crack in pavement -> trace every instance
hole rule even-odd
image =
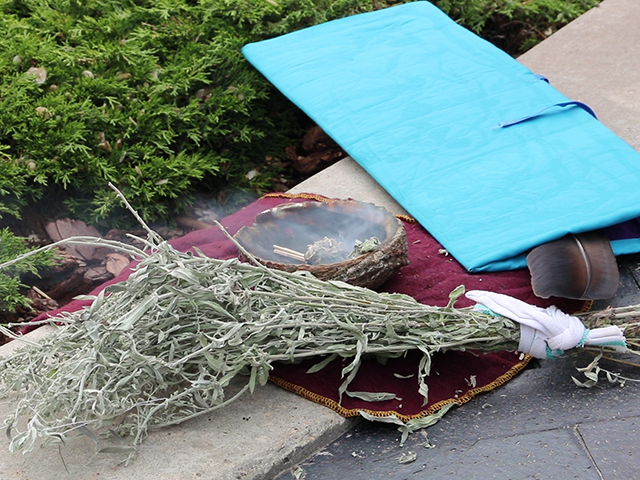
[[[577,438],[580,444],[585,451],[593,465],[601,480],[606,480],[602,472],[598,466],[595,458],[590,451],[582,434],[579,429],[579,424],[575,424],[573,428],[573,433]]]

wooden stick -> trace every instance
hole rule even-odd
[[[42,297],[48,300],[52,300],[52,298],[36,286],[32,286],[31,288],[38,294]]]
[[[295,250],[277,245],[273,245],[273,250],[276,254],[297,260],[302,262],[306,261],[305,255],[302,253]]]

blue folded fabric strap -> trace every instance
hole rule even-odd
[[[332,137],[469,271],[505,270],[526,266],[524,255],[533,247],[569,234],[611,226],[640,216],[640,155],[597,120],[586,105],[563,96],[543,77],[535,74],[512,58],[454,22],[429,2],[419,1],[329,22],[243,47],[243,53],[249,61]],[[625,254],[640,250],[640,242],[624,243]]]
[[[581,102],[575,101],[571,101],[569,102],[564,102],[555,104],[548,107],[540,111],[530,115],[517,119],[504,122],[500,122],[498,125],[499,128],[503,128],[518,124],[538,117],[544,114],[551,109],[555,107],[566,107],[577,106],[581,108],[593,116],[597,121],[597,117],[594,111],[587,105]]]

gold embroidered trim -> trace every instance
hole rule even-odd
[[[318,194],[301,193],[299,194],[279,193],[268,193],[261,198],[277,198],[300,199],[310,199],[327,203],[333,200],[329,198]]]
[[[310,391],[299,385],[290,382],[274,375],[270,375],[269,380],[281,387],[317,403],[328,407],[344,417],[351,417],[358,416],[361,410],[373,416],[380,417],[395,416],[399,419],[404,422],[414,419],[423,418],[433,414],[445,406],[454,403],[459,406],[469,401],[479,393],[490,391],[504,384],[511,379],[524,368],[528,364],[532,357],[526,355],[523,359],[512,367],[506,372],[493,381],[484,386],[469,390],[461,397],[443,400],[434,404],[417,414],[411,415],[404,415],[392,410],[388,411],[378,411],[366,409],[348,409],[343,407],[333,400]]]
[[[593,305],[594,301],[592,300],[585,300],[581,308],[573,313],[573,315],[585,313],[590,311]]]
[[[301,193],[297,194],[281,193],[270,193],[265,195],[261,198],[277,198],[300,199],[309,199],[319,201],[326,203],[338,200],[337,199],[333,199],[317,194]],[[418,223],[415,219],[408,215],[398,214],[394,215],[399,219],[404,221],[408,223]]]

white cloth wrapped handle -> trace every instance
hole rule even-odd
[[[484,306],[496,314],[506,317],[520,324],[521,328],[521,336],[519,344],[519,350],[534,357],[544,359],[557,357],[564,351],[577,347],[588,345],[593,346],[608,346],[618,349],[626,349],[626,342],[622,330],[616,326],[605,327],[588,330],[577,317],[566,314],[553,305],[545,309],[531,305],[507,295],[477,290],[466,292],[466,297]]]

